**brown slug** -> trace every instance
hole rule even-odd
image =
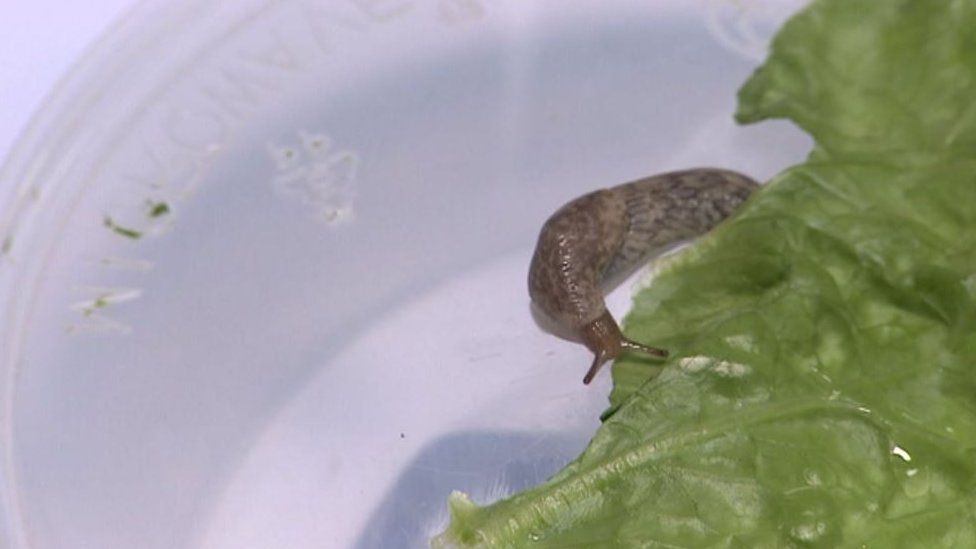
[[[660,357],[667,357],[667,351],[635,342],[623,336],[617,323],[606,308],[602,288],[606,283],[632,271],[652,252],[706,233],[730,215],[747,199],[759,183],[748,177],[728,170],[701,168],[662,174],[586,194],[562,206],[543,225],[531,263],[528,278],[529,293],[533,303],[561,327],[572,332],[594,353],[594,361],[582,381],[588,385],[602,365],[626,351],[633,351]]]

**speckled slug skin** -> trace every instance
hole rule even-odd
[[[595,355],[594,361],[583,382],[588,384],[602,365],[628,349],[657,356],[666,356],[666,351],[641,344],[623,337],[617,324],[606,308],[601,285],[606,281],[631,270],[651,252],[704,234],[732,214],[759,184],[747,176],[722,169],[701,168],[662,174],[586,194],[562,206],[543,225],[531,263],[528,278],[529,294],[535,305],[561,326],[576,334]]]

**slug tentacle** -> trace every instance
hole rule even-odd
[[[594,354],[594,360],[584,379],[588,385],[602,365],[629,350],[661,358],[668,355],[666,351],[626,339],[605,306],[601,286],[634,269],[652,253],[707,232],[738,209],[759,184],[749,177],[726,170],[702,168],[664,174],[593,192],[567,203],[549,218],[543,226],[530,267],[528,281],[530,297],[540,309],[563,327],[575,334]]]
[[[607,362],[616,358],[626,350],[638,352],[652,356],[666,357],[669,353],[662,349],[648,346],[631,340],[623,336],[616,322],[608,311],[604,310],[603,314],[595,320],[581,327],[579,333],[584,343],[594,354],[594,360],[583,380],[584,384],[589,384],[602,366]]]

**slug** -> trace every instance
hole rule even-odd
[[[564,329],[575,336],[593,352],[594,359],[582,382],[588,385],[603,365],[628,350],[659,357],[667,357],[667,351],[627,339],[605,305],[602,287],[634,269],[653,252],[706,233],[736,211],[759,184],[745,175],[721,169],[701,168],[662,174],[586,194],[562,206],[543,224],[531,262],[528,278],[529,294],[534,305]]]

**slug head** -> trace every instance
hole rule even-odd
[[[584,384],[589,384],[603,365],[609,361],[618,358],[624,351],[632,351],[655,357],[667,357],[669,353],[665,350],[641,344],[624,337],[620,330],[618,325],[608,311],[604,311],[602,315],[580,328],[580,335],[584,343],[594,354],[594,361],[583,379]]]

